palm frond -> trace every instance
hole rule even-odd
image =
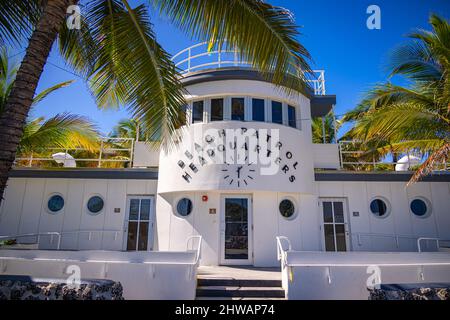
[[[299,35],[298,28],[293,21],[292,14],[284,8],[274,6],[259,0],[149,0],[152,4],[171,19],[173,23],[193,37],[201,39],[210,43],[210,50],[214,47],[231,49],[238,48],[242,59],[250,62],[266,76],[276,84],[302,91],[307,87],[303,72],[310,72],[309,62],[310,54],[296,39]],[[288,71],[299,76],[291,77],[287,76]]]
[[[418,151],[423,154],[430,154],[442,147],[443,144],[445,144],[445,141],[441,139],[418,139],[416,140],[404,141],[392,143],[382,146],[377,148],[377,151],[383,156],[389,153],[395,152],[396,153],[403,152],[405,153],[413,151]]]
[[[4,45],[8,44],[15,45],[19,45],[21,40],[26,39],[29,35],[33,27],[37,22],[42,11],[42,6],[43,0],[30,0],[26,1],[2,0],[0,3],[0,45]]]
[[[17,62],[9,58],[9,50],[5,47],[1,47],[0,50],[0,115],[3,110],[6,103],[6,99],[7,99],[11,91],[13,83],[14,82],[19,65]]]
[[[65,52],[74,59],[71,65],[80,68],[79,72],[88,75],[90,88],[100,108],[107,108],[127,105],[132,117],[140,122],[142,130],[149,136],[160,135],[164,146],[171,146],[176,133],[176,129],[180,126],[180,114],[184,103],[183,88],[179,80],[177,71],[168,53],[164,51],[157,41],[150,22],[147,9],[143,4],[132,9],[126,0],[95,0],[87,3],[85,21],[89,28],[89,36],[95,41],[95,52],[91,56],[92,64],[83,64],[76,61],[85,55],[78,49]],[[70,48],[70,43],[77,39],[68,37],[65,47]]]
[[[45,89],[36,95],[33,100],[31,107],[33,107],[35,106],[44,99],[50,94],[57,90],[68,86],[75,81],[73,80],[69,80],[57,84]]]
[[[55,116],[45,121],[42,117],[29,122],[25,126],[24,133],[20,143],[20,152],[27,150],[41,150],[52,147],[72,149],[75,148],[83,148],[92,151],[98,149],[98,133],[96,127],[86,118],[81,116],[64,113]]]
[[[409,185],[420,180],[424,176],[432,172],[437,165],[446,165],[449,157],[450,149],[450,143],[447,142],[427,158],[427,159],[416,171],[411,178],[407,185]]]
[[[399,141],[413,137],[427,135],[427,133],[433,137],[445,138],[445,136],[438,137],[437,133],[442,134],[442,130],[449,126],[450,120],[436,112],[420,105],[416,104],[403,103],[401,104],[391,105],[390,107],[380,109],[374,112],[367,113],[359,122],[355,127],[355,136],[362,139],[370,139],[377,138],[392,141]]]

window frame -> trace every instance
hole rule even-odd
[[[54,215],[56,215],[64,211],[64,209],[66,205],[66,200],[62,194],[57,192],[56,192],[49,194],[49,196],[47,197],[46,206],[46,210],[49,214]],[[50,199],[54,197],[54,196],[58,196],[62,198],[63,202],[63,204],[62,208],[56,211],[54,211],[50,210],[49,205],[49,203]]]
[[[216,97],[209,99],[209,122],[214,122],[225,121],[226,119],[225,113],[226,105],[226,97],[222,96],[220,97]],[[212,113],[213,107],[213,101],[216,100],[222,100],[222,118],[219,120],[213,120],[213,111]]]
[[[427,198],[420,196],[416,196],[411,199],[409,203],[409,209],[412,215],[417,218],[420,219],[425,219],[431,216],[432,212],[432,207],[431,203]],[[424,202],[425,205],[427,210],[426,210],[425,214],[420,216],[413,212],[413,211],[411,206],[413,201],[418,200],[419,200]]]
[[[288,220],[293,220],[297,217],[298,213],[298,207],[297,203],[294,198],[288,197],[282,197],[278,203],[278,213],[283,219]],[[289,201],[293,204],[294,208],[294,210],[291,216],[287,217],[282,214],[280,208],[280,206],[283,201]]]
[[[92,216],[96,216],[100,215],[104,211],[106,203],[105,204],[105,200],[103,196],[99,194],[93,194],[89,196],[85,204],[85,207],[87,211],[88,215]],[[97,197],[101,199],[103,203],[102,207],[99,211],[95,212],[91,211],[89,208],[89,202],[93,197]]]
[[[283,120],[284,120],[283,113],[283,102],[281,101],[274,100],[270,99],[270,107],[271,121],[269,122],[277,124],[284,125]],[[273,115],[274,117],[274,103],[279,104],[280,106],[281,122],[274,122]]]
[[[205,117],[204,118],[205,110],[205,100],[195,100],[190,104],[192,105],[191,109],[191,119],[190,123],[192,124],[199,123],[204,123]],[[201,102],[202,104],[202,114],[201,121],[194,121],[195,109],[195,104]]]
[[[390,203],[385,197],[381,196],[376,196],[372,198],[369,203],[369,211],[371,214],[373,216],[379,219],[384,219],[391,215],[391,205]],[[377,215],[372,211],[371,206],[373,201],[376,201],[374,200],[379,200],[383,201],[386,207],[386,211],[384,215]]]
[[[189,218],[193,214],[194,208],[194,202],[190,196],[185,195],[176,198],[173,204],[173,212],[177,218],[185,219]],[[191,203],[191,208],[190,212],[186,215],[181,215],[178,211],[178,205],[181,200],[184,200],[182,199],[186,199],[190,201]]]

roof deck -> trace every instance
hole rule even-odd
[[[192,75],[201,73],[208,71],[222,69],[237,69],[252,70],[253,68],[251,62],[241,59],[238,49],[225,49],[216,47],[211,50],[208,50],[208,42],[202,42],[182,50],[174,55],[172,59],[176,66],[184,77],[188,77]],[[315,70],[311,73],[304,74],[314,93],[314,94],[319,96],[326,95],[325,76],[325,70]]]

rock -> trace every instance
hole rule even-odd
[[[5,280],[6,276],[2,275],[2,280],[0,280],[0,300],[123,300],[123,286],[118,282],[107,280],[92,280],[82,281],[79,287],[69,286],[64,281],[50,280],[47,282],[41,282],[37,283],[32,280],[27,281],[14,279],[14,275],[10,277],[14,280]]]
[[[450,300],[450,286],[446,287],[422,287],[407,285],[403,288],[401,288],[401,285],[389,285],[379,288],[373,288],[375,289],[368,288],[369,292],[369,300]]]

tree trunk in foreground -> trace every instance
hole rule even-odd
[[[25,122],[29,112],[38,82],[43,71],[44,66],[60,28],[65,21],[67,7],[77,1],[73,0],[49,0],[29,41],[25,56],[20,66],[11,92],[9,96],[4,110],[0,117],[0,205],[2,201],[9,173],[15,159],[17,149],[22,136]]]

